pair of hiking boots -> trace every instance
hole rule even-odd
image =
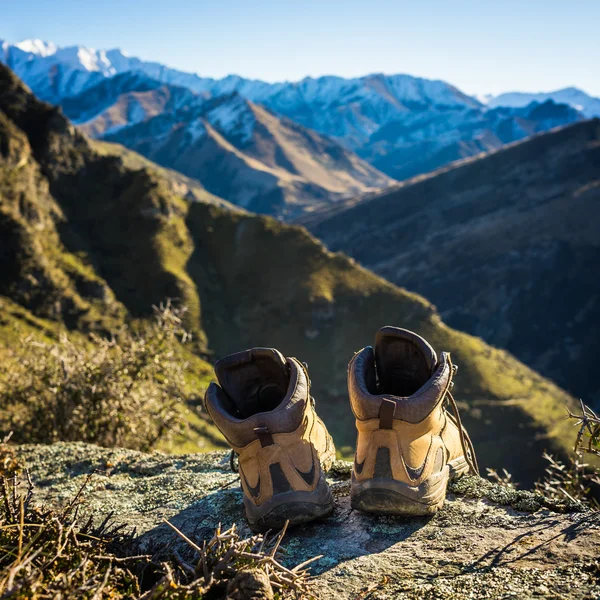
[[[403,515],[425,515],[435,513],[443,504],[449,479],[477,470],[473,447],[460,419],[451,390],[456,367],[445,352],[438,358],[432,347],[415,333],[397,327],[383,327],[377,334],[374,348],[366,347],[352,358],[348,371],[348,390],[358,432],[351,487],[351,504],[353,508],[373,513]],[[334,507],[332,495],[324,475],[335,459],[334,443],[323,422],[316,413],[307,367],[294,358],[286,358],[274,348],[255,348],[219,359],[214,368],[219,383],[210,384],[205,399],[208,412],[237,455],[247,520],[254,530],[277,529],[289,520],[290,524],[304,523],[330,515]]]

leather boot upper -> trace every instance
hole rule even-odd
[[[348,382],[350,400],[358,431],[354,471],[354,478],[358,481],[380,477],[393,479],[416,487],[433,474],[440,472],[447,464],[464,456],[465,452],[459,424],[444,408],[444,401],[450,389],[452,377],[455,371],[448,353],[442,352],[439,360],[433,348],[422,338],[413,332],[393,327],[384,327],[377,334],[375,348],[367,347],[356,354],[349,365]]]
[[[218,383],[212,383],[207,390],[205,402],[209,414],[239,457],[239,472],[246,499],[259,506],[271,499],[274,495],[291,491],[311,491],[315,489],[321,474],[321,462],[330,464],[335,457],[335,448],[326,427],[316,414],[310,394],[310,383],[305,367],[294,358],[285,359],[276,349],[255,348],[247,351],[228,356],[216,363],[215,367]]]

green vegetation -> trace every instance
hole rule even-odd
[[[173,194],[183,197],[190,201],[198,201],[230,208],[232,210],[242,211],[244,210],[208,192],[199,181],[186,176],[177,171],[160,166],[141,155],[119,144],[90,139],[89,142],[94,150],[101,156],[113,156],[121,158],[125,166],[129,169],[135,170],[146,169],[156,174],[167,181]]]
[[[178,313],[168,305],[156,310],[156,322],[138,335],[123,327],[110,340],[93,335],[87,345],[77,345],[64,334],[56,344],[42,343],[31,338],[24,339],[10,351],[0,378],[0,406],[6,426],[17,443],[51,443],[57,441],[85,441],[109,447],[121,446],[149,450],[160,440],[173,434],[181,418],[177,406],[184,402],[186,397],[184,371],[186,365],[177,349],[178,339],[186,337]]]
[[[0,377],[0,435],[12,434],[12,441],[23,443],[47,443],[66,440],[86,441],[109,447],[121,446],[139,449],[157,449],[177,454],[207,451],[225,447],[224,439],[209,420],[201,405],[201,399],[212,377],[212,367],[190,351],[188,335],[182,327],[182,310],[167,304],[156,308],[154,320],[121,325],[109,338],[69,331],[55,322],[37,318],[20,306],[0,298],[0,357],[3,367]]]

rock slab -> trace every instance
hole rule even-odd
[[[433,518],[399,519],[366,515],[349,508],[350,464],[338,460],[328,477],[336,500],[336,510],[329,519],[289,531],[284,541],[285,562],[292,566],[316,555],[324,555],[314,566],[316,592],[322,598],[359,599],[412,598],[600,598],[600,515],[573,504],[553,503],[534,493],[518,492],[471,476],[453,484],[444,508]],[[114,520],[137,528],[140,550],[152,552],[161,547],[178,543],[173,533],[163,522],[166,518],[196,542],[211,536],[216,525],[237,523],[244,533],[249,533],[242,513],[242,495],[236,475],[231,472],[227,453],[184,455],[145,454],[125,449],[111,450],[90,445],[61,443],[50,446],[31,445],[18,447],[19,458],[30,470],[39,502],[62,503],[72,498],[91,472],[95,473],[84,494],[87,509],[101,516],[114,511]]]

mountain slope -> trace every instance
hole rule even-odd
[[[163,113],[127,127],[120,127],[101,136],[106,140],[120,143],[158,163],[201,181],[208,191],[255,212],[289,217],[354,194],[361,194],[388,186],[392,180],[337,144],[286,119],[280,119],[265,109],[233,94],[186,106],[182,109]]]
[[[186,88],[166,85],[137,72],[128,72],[106,79],[77,95],[63,99],[61,105],[65,114],[87,134],[94,137],[99,137],[119,128],[141,122],[163,113],[184,109],[189,106],[202,104],[202,98]]]
[[[15,45],[0,43],[0,60],[11,66],[42,99],[70,106],[66,113],[80,123],[79,109],[71,113],[71,97],[80,95],[76,103],[89,104],[88,91],[92,100],[99,96],[98,88],[121,86],[120,76],[152,78],[156,82],[152,90],[140,90],[117,99],[89,131],[95,134],[140,121],[142,115],[168,112],[168,103],[175,104],[168,91],[171,86],[182,87],[195,96],[194,105],[203,99],[237,94],[253,103],[263,105],[276,114],[333,139],[353,151],[392,178],[403,179],[432,170],[451,161],[494,149],[537,132],[585,118],[568,98],[559,101],[570,103],[571,108],[546,104],[539,110],[532,106],[518,110],[494,110],[443,81],[429,80],[402,74],[394,75],[374,74],[352,79],[330,76],[304,79],[298,82],[269,83],[231,75],[219,80],[203,77],[127,56],[118,50],[98,51],[82,47],[60,48],[34,39]],[[114,77],[118,83],[102,84]],[[101,93],[97,103],[103,108]]]
[[[487,98],[488,105],[492,107],[502,106],[511,107],[523,107],[533,102],[537,102],[542,103],[551,100],[557,103],[567,104],[582,113],[586,118],[600,117],[600,98],[593,97],[577,88],[571,87],[551,92],[539,93],[509,92]]]
[[[391,281],[422,293],[433,301],[450,324],[480,336],[495,345],[505,347],[522,360],[590,403],[595,403],[600,391],[597,380],[592,375],[600,345],[597,333],[599,327],[600,285],[597,274],[600,261],[600,239],[597,234],[600,223],[600,120],[591,120],[535,137],[478,159],[471,159],[399,186],[395,191],[348,208],[315,215],[308,227],[333,250],[342,250]]]
[[[376,329],[389,322],[414,329],[429,339],[438,350],[449,349],[461,368],[456,391],[483,466],[507,467],[519,480],[529,482],[543,471],[542,450],[565,452],[571,447],[571,427],[564,419],[564,405],[573,406],[573,398],[501,350],[492,349],[480,340],[445,326],[430,303],[385,281],[342,255],[329,252],[302,227],[285,225],[273,219],[231,210],[203,202],[185,202],[155,170],[131,170],[119,157],[99,155],[57,110],[36,100],[5,67],[0,67],[1,166],[2,264],[0,295],[19,307],[15,319],[43,316],[77,329],[111,330],[111,323],[89,318],[82,302],[96,303],[115,323],[125,315],[145,319],[151,314],[151,305],[170,295],[188,304],[187,326],[194,333],[196,352],[217,356],[255,345],[274,346],[309,363],[318,408],[346,455],[356,435],[346,393],[346,366],[354,351],[372,342]],[[70,279],[66,266],[78,261],[86,267],[86,280],[99,282],[91,289]],[[65,258],[43,278],[48,260],[55,260],[52,248]],[[46,237],[53,242],[31,249],[31,236]],[[0,326],[0,342],[7,344],[15,341]],[[73,302],[56,302],[77,297],[74,315],[69,311]]]
[[[559,126],[583,120],[582,115],[574,108],[548,100],[543,104],[533,103],[523,108],[498,108],[487,110],[421,112],[413,112],[385,125],[372,135],[368,144],[359,150],[359,154],[375,167],[397,179],[402,180],[437,169],[451,162],[500,148],[507,144]]]
[[[190,202],[199,201],[224,207],[231,211],[243,211],[243,209],[207,191],[198,180],[187,177],[180,172],[162,167],[139,154],[119,144],[95,140],[88,140],[91,146],[99,155],[119,157],[127,168],[135,170],[144,169],[156,174],[169,186],[171,193],[181,197]]]

